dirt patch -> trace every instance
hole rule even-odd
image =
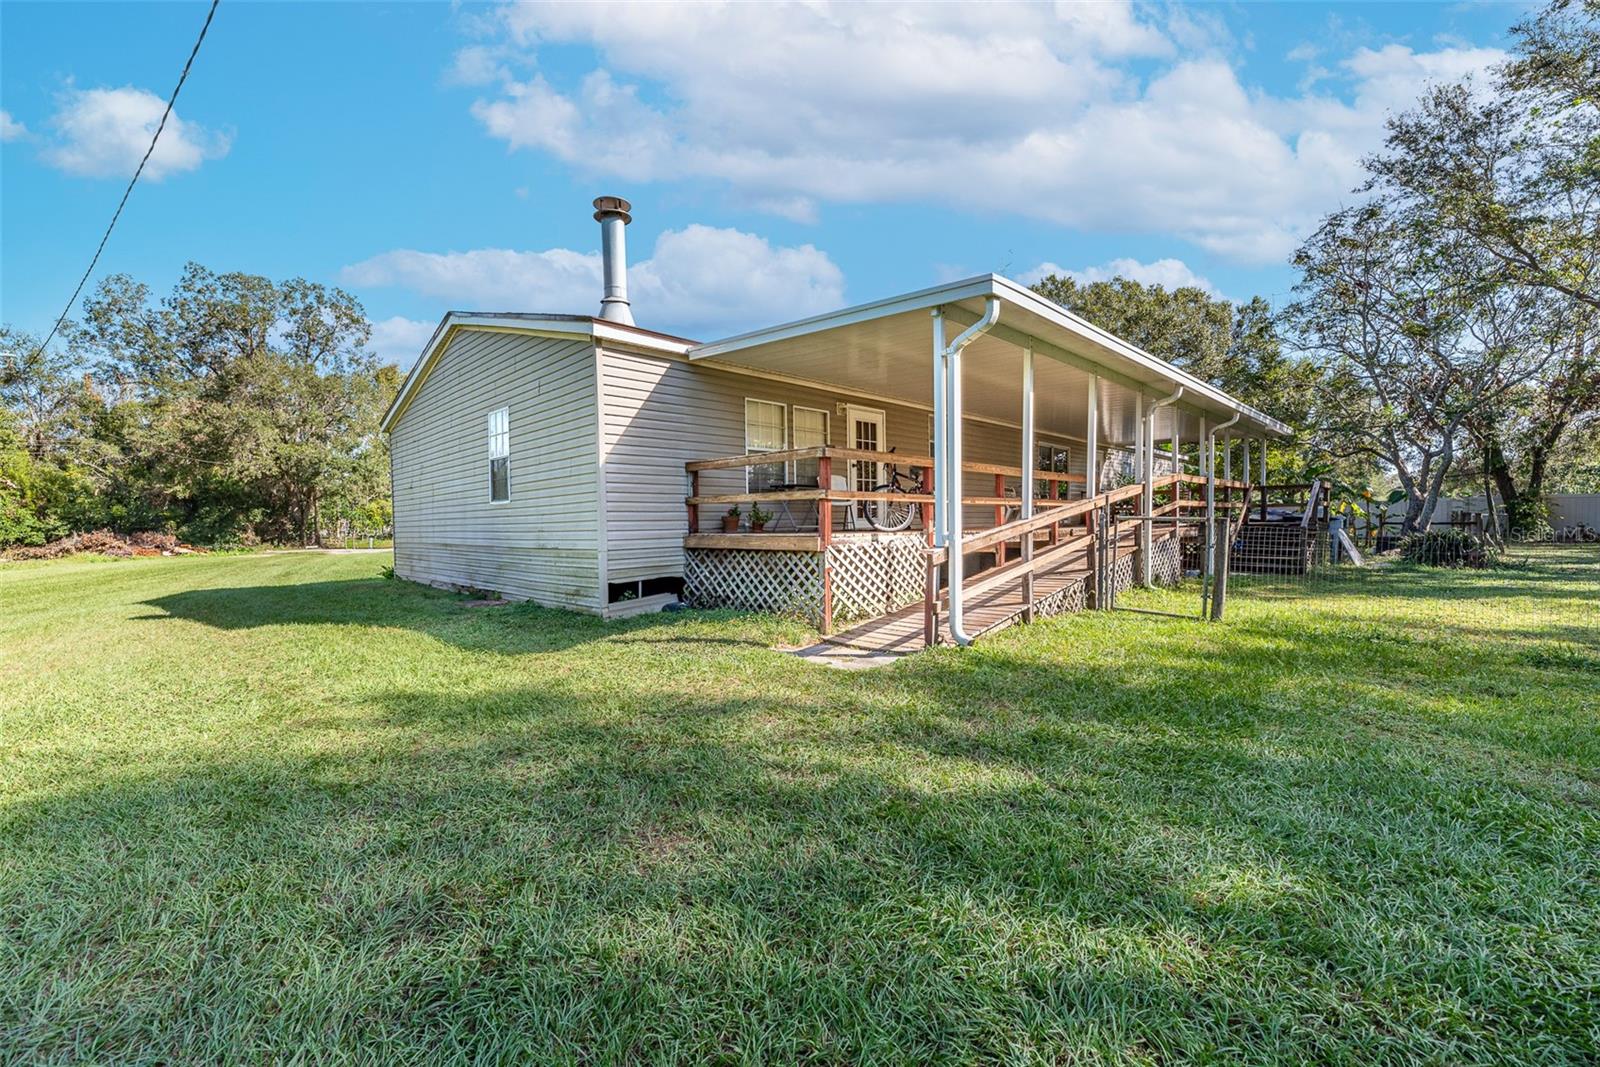
[[[155,531],[143,531],[125,535],[103,529],[69,536],[40,546],[19,546],[5,551],[3,558],[14,560],[30,560],[53,559],[80,554],[96,554],[122,558],[203,554],[205,549],[182,543],[172,534]]]

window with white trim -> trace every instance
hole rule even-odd
[[[504,407],[487,413],[487,432],[490,502],[502,502],[509,500],[510,491],[509,480],[509,409]]]
[[[829,411],[798,406],[792,408],[793,434],[793,448],[798,449],[828,446],[829,440]],[[820,460],[816,458],[806,458],[793,461],[793,482],[805,486],[815,485],[819,476]]]
[[[787,409],[785,404],[747,398],[745,402],[745,445],[747,453],[774,451],[781,451],[787,448]],[[747,492],[766,492],[772,485],[786,482],[786,465],[782,463],[753,465],[747,468]]]
[[[1057,473],[1068,473],[1070,469],[1070,451],[1068,445],[1041,440],[1035,440],[1036,470]],[[1067,496],[1066,485],[1061,483],[1059,495],[1056,491],[1058,483],[1040,480],[1036,488],[1036,497],[1050,498],[1058,495],[1063,498]]]

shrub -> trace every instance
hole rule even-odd
[[[1413,533],[1402,538],[1398,546],[1399,555],[1404,561],[1429,566],[1452,567],[1485,567],[1490,560],[1489,553],[1471,536],[1462,530],[1451,529]]]

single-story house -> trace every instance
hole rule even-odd
[[[837,620],[872,617],[921,599],[937,599],[954,639],[964,642],[965,575],[1008,563],[1007,532],[1017,564],[1092,522],[1091,508],[1106,494],[1148,516],[1163,485],[1174,498],[1208,474],[1207,494],[1249,482],[1248,463],[1289,427],[1078,317],[1009,279],[986,274],[706,343],[636,326],[627,295],[623,233],[631,207],[618,197],[595,200],[602,235],[605,289],[599,314],[452,311],[442,319],[382,422],[391,445],[396,575],[415,581],[486,591],[608,617],[655,609],[674,601],[801,610],[830,630]],[[1213,469],[1219,439],[1225,468],[1239,459],[1243,483]],[[1138,565],[1150,581],[1152,551]]]

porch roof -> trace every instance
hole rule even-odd
[[[1235,436],[1285,436],[1293,428],[1075,315],[1008,278],[988,274],[688,348],[689,358],[782,376],[924,406],[932,402],[931,309],[942,306],[957,331],[978,320],[989,297],[1000,299],[999,323],[965,349],[966,414],[1011,423],[1020,421],[1021,351],[1025,345],[1036,353],[1036,413],[1040,432],[1081,436],[1086,427],[1089,376],[1100,376],[1100,439],[1126,445],[1135,439],[1135,396],[1161,400],[1183,386],[1182,400],[1157,414],[1157,440],[1170,436],[1175,429],[1183,440],[1195,440],[1202,419],[1214,426],[1239,414],[1241,420],[1229,431]]]

